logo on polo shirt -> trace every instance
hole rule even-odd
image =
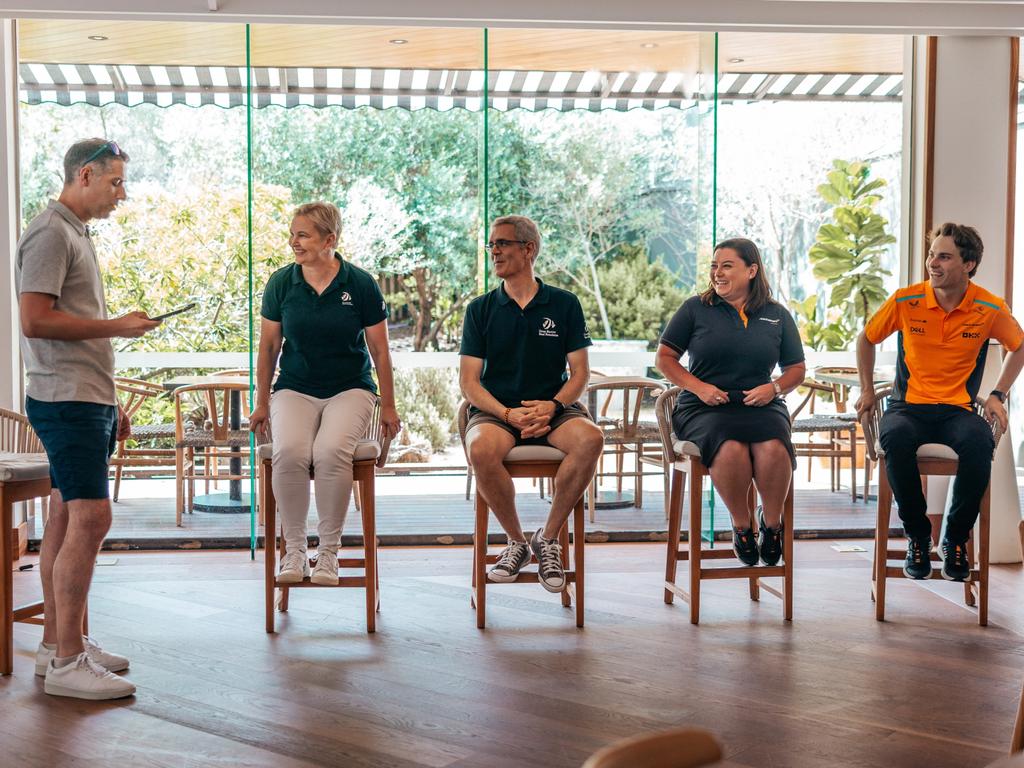
[[[558,333],[555,329],[556,325],[554,321],[548,317],[544,317],[541,324],[541,327],[538,332],[539,336],[558,338]]]
[[[591,339],[591,332],[589,326],[586,322],[583,329],[583,335],[585,339]]]
[[[353,306],[352,299],[351,295],[346,291],[341,294],[341,301],[343,305]]]
[[[767,322],[771,324],[776,325],[780,323],[780,319],[774,319],[762,317],[757,318],[762,321]]]
[[[920,305],[920,300],[910,300],[907,302],[911,308],[916,308]]]

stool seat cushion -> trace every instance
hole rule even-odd
[[[26,453],[0,452],[0,482],[12,482],[38,480],[49,477],[49,463],[45,453]]]
[[[513,447],[505,457],[504,462],[507,463],[537,461],[560,461],[565,458],[565,454],[560,450],[551,446],[537,445],[523,445]]]
[[[379,458],[381,451],[381,446],[376,440],[361,439],[357,444],[353,459],[355,461],[366,461],[375,460]],[[258,446],[258,454],[259,460],[271,459],[273,454],[273,447],[272,443],[266,443]]]
[[[697,458],[701,458],[699,447],[693,442],[676,439],[673,442],[673,449],[677,456],[684,456]]]
[[[920,459],[940,459],[957,461],[958,457],[955,451],[949,446],[942,444],[922,444],[917,451],[917,457]],[[876,452],[879,457],[884,457],[885,453],[880,444],[880,442],[876,441]]]

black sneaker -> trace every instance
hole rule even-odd
[[[507,583],[516,581],[521,569],[530,559],[530,547],[524,542],[510,542],[501,553],[498,562],[488,571],[488,579],[493,582]]]
[[[932,573],[932,569],[930,557],[931,543],[930,539],[921,539],[909,538],[906,558],[903,570],[905,576],[915,580],[929,579]]]
[[[944,539],[941,546],[942,552],[942,563],[941,572],[944,579],[959,582],[967,582],[971,581],[970,564],[967,554],[966,544],[954,544]]]
[[[766,525],[763,516],[763,512],[759,512],[759,545],[760,561],[767,566],[774,566],[778,564],[782,556],[783,525],[781,522],[778,528],[772,528]]]
[[[538,529],[531,538],[530,547],[539,564],[538,569],[539,579],[543,587],[550,592],[558,593],[564,590],[567,582],[565,576],[561,558],[561,546],[556,539],[544,539],[541,534],[542,529]]]
[[[757,543],[754,536],[752,528],[748,527],[744,529],[733,528],[733,549],[736,556],[742,563],[748,566],[755,566],[758,562],[759,556]]]

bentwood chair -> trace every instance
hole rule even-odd
[[[890,565],[889,560],[902,560],[906,550],[888,548],[892,503],[892,490],[889,484],[885,463],[886,457],[878,439],[881,420],[892,387],[886,386],[875,391],[877,405],[871,417],[863,420],[866,445],[871,460],[878,462],[878,508],[873,559],[872,598],[875,602],[876,620],[883,621],[885,616],[886,582],[888,578],[906,578],[901,565]],[[977,527],[978,537],[972,531],[967,546],[968,561],[971,565],[970,580],[963,584],[965,605],[978,606],[978,625],[987,626],[989,588],[990,488],[987,488],[981,502]],[[952,476],[957,473],[958,457],[951,447],[941,444],[924,444],[917,449],[917,463],[923,479],[931,475]],[[940,554],[932,551],[932,579],[941,579]],[[991,426],[996,448],[1003,433],[997,421]],[[979,397],[974,403],[975,411],[982,415],[984,403]]]
[[[118,502],[121,482],[125,470],[131,472],[146,468],[167,467],[173,463],[175,455],[173,444],[175,436],[175,426],[174,421],[137,424],[135,416],[146,403],[166,394],[163,387],[148,381],[123,377],[115,377],[115,384],[121,407],[133,423],[130,438],[119,440],[110,464],[114,471],[113,501]],[[127,447],[128,440],[135,442],[135,447]]]
[[[273,486],[272,443],[265,443],[259,446],[259,495],[261,512],[265,522],[265,611],[266,633],[275,632],[275,593],[277,608],[282,612],[287,612],[290,590],[296,588],[365,588],[367,633],[375,633],[375,617],[379,607],[379,585],[375,523],[375,483],[376,469],[385,465],[392,438],[387,437],[380,423],[380,405],[378,401],[365,434],[356,447],[353,464],[354,488],[359,488],[363,541],[363,558],[342,557],[339,552],[338,564],[340,569],[359,569],[363,573],[352,576],[341,574],[337,586],[313,584],[307,576],[302,582],[283,584],[277,581],[275,539],[282,559],[285,554],[285,543],[283,535],[279,535]],[[310,468],[310,479],[314,479],[314,469]]]
[[[731,565],[723,567],[703,565],[704,560],[731,559],[735,557],[731,547],[713,548],[702,546],[702,499],[704,478],[710,474],[701,460],[699,448],[692,442],[679,440],[672,431],[672,409],[681,389],[674,387],[663,392],[656,401],[656,411],[665,455],[671,457],[671,490],[664,600],[671,605],[676,595],[689,603],[691,624],[699,623],[701,581],[707,579],[748,579],[750,600],[759,601],[761,587],[782,600],[783,618],[788,621],[792,619],[793,593],[793,553],[794,545],[793,486],[792,481],[783,508],[783,563],[775,566],[755,565]],[[689,505],[688,545],[686,549],[679,550],[684,483],[688,485]],[[676,584],[677,562],[689,561],[689,592]],[[756,493],[752,483],[748,497],[748,509],[751,527],[757,536]],[[782,590],[763,582],[764,577],[782,577]]]
[[[656,421],[643,418],[645,408],[649,409],[666,386],[664,381],[643,377],[624,376],[620,377],[605,377],[591,381],[587,389],[589,407],[603,433],[606,448],[605,454],[611,454],[615,461],[615,472],[606,472],[599,468],[591,485],[589,504],[589,520],[594,523],[598,489],[601,477],[612,476],[616,477],[617,489],[621,494],[624,477],[632,477],[634,488],[633,507],[642,508],[643,480],[645,464],[650,463],[663,466],[660,435]],[[624,459],[631,453],[634,460],[632,471],[624,471]],[[613,403],[617,406],[610,417],[609,411]],[[599,407],[598,399],[604,399]]]
[[[846,458],[850,464],[850,490],[853,502],[857,497],[856,466],[857,424],[855,418],[837,414],[814,414],[815,397],[828,394],[838,403],[839,391],[836,385],[820,383],[812,379],[805,379],[802,385],[805,394],[791,415],[794,451],[797,458],[808,458],[808,480],[815,458],[829,458],[831,491],[839,489],[840,460]],[[804,435],[804,439],[797,438]]]
[[[249,478],[246,468],[249,451],[249,432],[247,428],[232,428],[230,418],[230,401],[233,394],[243,399],[249,390],[248,381],[240,381],[211,384],[197,384],[180,387],[173,392],[175,413],[176,523],[180,528],[183,511],[191,512],[196,480],[207,480],[210,476],[210,464],[227,459],[238,459],[241,463],[241,471],[237,473],[218,474],[219,479],[242,480]],[[185,401],[198,398],[205,408],[206,422],[200,426],[187,421],[188,408]]]
[[[13,563],[20,554],[19,534],[14,522],[14,505],[20,502],[47,498],[51,490],[48,459],[25,416],[0,408],[0,675],[10,675],[13,670],[13,626],[15,622],[42,624],[43,603],[39,601],[15,607],[13,603]]]
[[[569,552],[570,537],[567,520],[557,537],[562,547],[562,563],[565,570],[566,587],[560,594],[563,607],[570,607],[575,597],[576,627],[582,627],[584,623],[584,504],[582,495],[574,506],[572,514],[573,526],[572,540],[574,569],[570,567]],[[497,562],[499,556],[488,554],[488,535],[489,507],[477,488],[475,499],[475,524],[473,538],[474,555],[473,561],[471,606],[475,607],[478,628],[483,629],[486,623],[486,588],[491,585],[486,574],[486,566]],[[504,466],[512,477],[551,479],[554,488],[554,480],[565,453],[551,446],[526,445],[513,447],[504,459]],[[463,400],[458,410],[458,427],[461,440],[465,451],[469,403]],[[522,571],[518,576],[517,583],[539,583],[538,573]],[[537,563],[536,558],[531,555],[531,563]]]
[[[583,764],[582,768],[697,768],[710,765],[723,758],[721,747],[709,732],[699,728],[681,728],[622,739],[596,752]]]

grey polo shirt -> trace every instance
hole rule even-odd
[[[55,309],[75,316],[92,319],[107,319],[107,310],[98,261],[85,225],[63,203],[51,201],[46,210],[33,219],[19,240],[15,268],[15,284],[18,295],[29,292],[56,296]],[[27,395],[36,400],[47,402],[80,401],[111,405],[117,404],[113,379],[114,355],[111,340],[106,338],[70,341],[21,337],[21,347],[27,374]]]

